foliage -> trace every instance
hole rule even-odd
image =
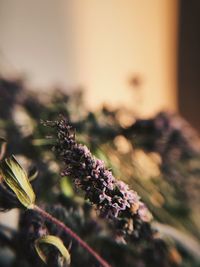
[[[200,172],[200,142],[196,133],[184,120],[177,115],[163,112],[150,119],[139,119],[132,113],[122,109],[110,110],[104,106],[100,111],[90,112],[84,107],[84,102],[82,93],[78,91],[70,95],[56,90],[47,96],[37,95],[26,89],[22,81],[18,80],[13,81],[0,79],[0,103],[1,169],[5,171],[3,156],[9,158],[13,153],[27,171],[27,177],[31,183],[40,206],[54,217],[61,221],[85,241],[112,266],[132,266],[137,267],[144,266],[179,266],[183,267],[198,266],[200,262],[199,247],[200,234],[198,209],[200,184],[199,180]],[[19,226],[16,230],[7,228],[4,221],[0,228],[0,244],[2,252],[0,258],[0,266],[19,267],[44,266],[35,249],[35,242],[46,236],[52,235],[62,241],[71,256],[71,266],[99,266],[98,262],[76,241],[60,228],[33,209],[25,209],[16,197],[14,190],[1,178],[0,195],[0,208],[5,211],[16,207],[20,209],[20,215]],[[47,266],[66,266],[70,262],[63,261],[62,255],[56,247],[49,246],[48,252]],[[148,221],[141,220],[147,213],[146,205],[152,213],[155,221]],[[102,179],[103,184],[95,181],[95,174]],[[41,119],[49,125],[55,127],[46,127],[40,121]],[[3,256],[9,251],[10,261]],[[76,140],[73,132],[69,126],[76,130]],[[93,176],[92,181],[88,180],[87,176]],[[65,119],[58,119],[60,113]],[[188,240],[192,241],[192,245],[187,244]],[[116,177],[121,178],[121,182]],[[59,173],[63,174],[62,178]]]

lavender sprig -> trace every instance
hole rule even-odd
[[[100,211],[100,215],[108,219],[118,225],[121,230],[125,230],[125,232],[131,234],[134,230],[134,224],[139,221],[142,222],[146,222],[150,221],[151,217],[150,213],[136,192],[130,189],[128,185],[122,181],[117,180],[113,175],[111,171],[106,168],[104,162],[94,157],[86,146],[76,142],[75,133],[71,126],[69,126],[66,120],[62,119],[54,122],[48,122],[43,123],[47,126],[55,127],[57,132],[57,139],[54,149],[64,162],[66,168],[60,173],[64,176],[68,176],[72,178],[76,187],[81,189],[85,192],[85,196],[91,203],[96,205],[97,209]]]

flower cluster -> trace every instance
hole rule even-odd
[[[145,222],[149,221],[151,217],[149,212],[145,205],[141,202],[137,193],[129,188],[129,186],[122,181],[117,180],[113,175],[111,171],[106,168],[104,162],[94,157],[86,146],[76,142],[75,135],[73,130],[64,119],[54,122],[46,122],[45,125],[57,127],[57,142],[54,148],[55,150],[65,163],[65,168],[62,172],[62,176],[68,176],[72,178],[76,187],[82,189],[85,193],[85,197],[90,200],[91,203],[95,204],[100,213],[100,215],[120,224],[124,220],[133,220],[134,225],[134,219]],[[131,229],[133,232],[133,225]],[[128,230],[130,231],[130,226]]]
[[[182,118],[176,114],[165,112],[161,112],[154,117],[150,119],[139,119],[132,125],[128,128],[123,131],[123,133],[128,139],[134,141],[134,146],[137,141],[137,135],[139,138],[139,143],[137,144],[139,147],[143,147],[146,151],[159,153],[161,155],[163,163],[173,163],[178,160],[185,159],[198,155],[200,150],[200,143],[198,133]]]

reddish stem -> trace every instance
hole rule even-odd
[[[96,252],[85,242],[74,232],[68,227],[63,223],[48,213],[46,211],[35,205],[34,205],[33,209],[41,215],[46,219],[50,221],[56,225],[60,228],[66,233],[73,239],[75,240],[86,250],[100,263],[102,267],[111,267],[111,265],[110,265]]]

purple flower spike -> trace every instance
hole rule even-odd
[[[112,172],[106,169],[104,162],[94,157],[86,146],[78,143],[76,141],[74,132],[64,119],[60,119],[62,120],[55,122],[53,126],[56,127],[57,133],[57,141],[55,149],[64,162],[65,164],[65,168],[61,175],[66,175],[72,178],[76,187],[82,189],[85,193],[85,197],[90,200],[91,203],[96,205],[97,209],[100,211],[100,215],[120,224],[121,221],[126,221],[132,220],[134,225],[134,221],[142,221],[146,222],[150,220],[149,212],[145,205],[140,200],[140,198],[136,192],[130,189],[128,185],[122,181],[117,180],[113,175]],[[46,122],[46,125],[52,126],[52,122]]]

